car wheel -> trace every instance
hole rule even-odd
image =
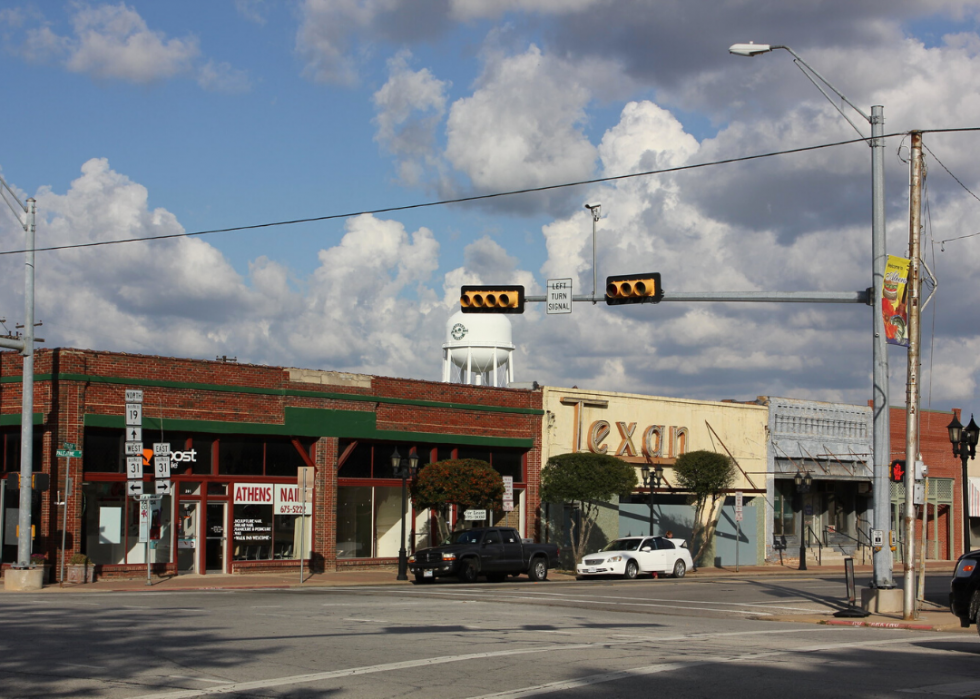
[[[639,572],[638,565],[635,560],[631,560],[626,563],[624,578],[632,580],[636,578]]]
[[[675,563],[673,569],[673,574],[672,572],[674,578],[683,578],[686,573],[686,565],[683,560],[679,559]]]
[[[536,582],[543,581],[547,578],[548,566],[546,559],[540,556],[532,560],[528,573],[529,579]]]
[[[426,577],[420,573],[416,573],[415,576],[415,584],[428,584],[434,582],[435,578],[433,577]]]
[[[475,583],[478,577],[478,573],[475,562],[472,560],[466,560],[461,563],[461,567],[457,576],[460,582],[467,583]]]

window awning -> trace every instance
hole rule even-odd
[[[976,517],[980,518],[980,477],[969,477],[969,515],[971,518]]]

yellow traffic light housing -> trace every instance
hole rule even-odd
[[[460,305],[463,313],[507,313],[514,314],[523,313],[525,300],[523,285],[490,285],[486,286],[461,286]]]
[[[606,305],[614,305],[644,303],[659,303],[663,297],[663,292],[660,273],[642,273],[640,274],[613,276],[607,277],[605,299]]]

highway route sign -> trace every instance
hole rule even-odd
[[[154,469],[155,477],[159,479],[169,479],[171,468],[171,462],[169,454],[168,456],[154,456]]]
[[[128,456],[141,456],[143,448],[143,444],[142,441],[126,441],[124,452]]]
[[[143,390],[131,390],[125,390],[125,403],[143,403]]]
[[[171,453],[171,448],[170,443],[153,443],[153,452],[155,456],[169,456]]]
[[[141,426],[142,422],[142,404],[138,403],[126,403],[126,426]]]
[[[143,456],[128,456],[126,459],[127,479],[142,479],[143,473]]]

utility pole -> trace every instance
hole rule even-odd
[[[28,199],[26,205],[22,204],[7,183],[0,176],[0,195],[11,209],[26,233],[25,256],[25,285],[24,290],[25,314],[23,334],[20,339],[0,338],[0,347],[19,350],[23,357],[21,429],[21,455],[19,500],[17,568],[28,568],[30,564],[32,537],[31,527],[33,444],[34,345],[34,292],[36,201],[32,198]],[[18,204],[24,215],[7,200],[7,194]]]
[[[914,130],[911,134],[909,252],[910,262],[907,286],[908,336],[909,340],[907,378],[906,441],[906,468],[904,480],[905,496],[903,523],[905,546],[903,569],[904,574],[903,619],[909,620],[915,617],[915,574],[914,564],[915,542],[915,507],[914,502],[915,464],[919,457],[919,367],[920,345],[920,251],[921,195],[923,177],[922,158],[922,133]]]

